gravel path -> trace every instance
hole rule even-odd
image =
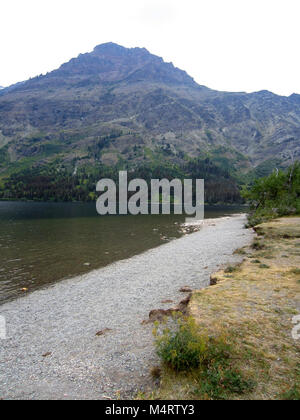
[[[201,231],[178,239],[130,259],[121,261],[79,277],[64,281],[46,289],[38,291],[0,307],[0,315],[6,316],[8,338],[0,341],[0,399],[99,399],[115,396],[119,390],[122,396],[129,397],[138,389],[147,387],[151,381],[148,369],[157,361],[153,347],[152,325],[142,325],[141,321],[148,318],[149,310],[160,308],[168,308],[171,304],[162,304],[161,300],[170,299],[177,303],[184,298],[184,294],[179,292],[180,287],[188,285],[195,289],[208,286],[210,273],[223,263],[238,261],[239,257],[231,255],[234,250],[250,242],[253,232],[243,229],[245,216],[237,216],[207,222]],[[101,336],[96,336],[97,332],[106,328],[112,329]]]

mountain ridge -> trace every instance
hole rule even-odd
[[[251,93],[217,91],[198,84],[184,71],[152,54],[144,48],[126,48],[114,43],[97,45],[92,52],[79,55],[51,72],[5,88],[0,94],[0,178],[26,167],[49,164],[55,161],[71,168],[103,164],[111,167],[123,162],[131,166],[137,166],[145,162],[162,160],[177,164],[193,158],[209,158],[233,175],[242,175],[255,170],[269,172],[276,166],[285,166],[300,156],[300,95],[281,96],[265,90]]]
[[[0,85],[0,89],[10,89],[17,88],[18,86],[30,81],[35,80],[41,77],[45,77],[56,73],[62,69],[75,62],[82,57],[93,56],[101,56],[105,59],[107,54],[111,55],[113,51],[118,52],[116,56],[130,52],[135,54],[135,58],[137,52],[141,55],[154,57],[165,64],[173,66],[177,71],[178,69],[181,73],[185,73],[192,82],[199,87],[200,86],[215,92],[231,94],[244,94],[248,95],[255,94],[268,94],[284,98],[293,98],[299,101],[300,95],[295,92],[289,95],[281,95],[268,90],[260,90],[251,92],[241,91],[235,91],[219,90],[211,89],[196,82],[192,77],[188,75],[186,71],[180,69],[174,66],[172,62],[165,62],[162,57],[152,54],[145,48],[135,47],[131,48],[127,48],[113,42],[109,42],[97,45],[91,52],[84,53],[80,53],[77,57],[72,58],[68,61],[62,64],[59,68],[51,70],[45,74],[38,76],[33,77],[27,80],[23,81],[4,87]]]

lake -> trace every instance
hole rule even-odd
[[[173,215],[105,216],[98,216],[94,203],[40,203],[18,202],[0,202],[0,304],[25,294],[24,288],[30,292],[63,279],[72,277],[109,264],[116,261],[130,257],[160,245],[168,241],[182,236],[181,225],[185,220],[184,216]],[[217,207],[206,207],[205,218],[211,218],[220,217],[234,213],[245,212],[245,207],[237,206]]]

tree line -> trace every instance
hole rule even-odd
[[[182,164],[176,164],[168,162],[162,163],[146,162],[135,166],[131,166],[123,162],[113,167],[106,166],[102,164],[78,167],[75,172],[73,167],[56,163],[28,168],[7,177],[0,188],[0,199],[13,200],[56,201],[95,201],[97,197],[96,184],[101,178],[109,178],[114,180],[117,184],[120,170],[128,170],[128,180],[139,178],[146,180],[149,186],[151,179],[172,179],[177,178],[182,180],[186,178],[205,180],[205,200],[209,203],[236,203],[242,201],[239,189],[236,182],[227,171],[214,164],[209,158],[204,159],[196,158],[187,161]]]

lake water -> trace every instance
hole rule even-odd
[[[167,216],[101,216],[97,215],[94,203],[36,203],[14,202],[0,202],[0,304],[24,294],[23,287],[29,292],[63,279],[88,272],[93,269],[102,267],[116,261],[130,257],[160,245],[167,241],[182,236],[180,225],[185,221],[184,216],[173,215]],[[205,218],[219,217],[245,211],[245,208],[234,206],[206,208]]]

